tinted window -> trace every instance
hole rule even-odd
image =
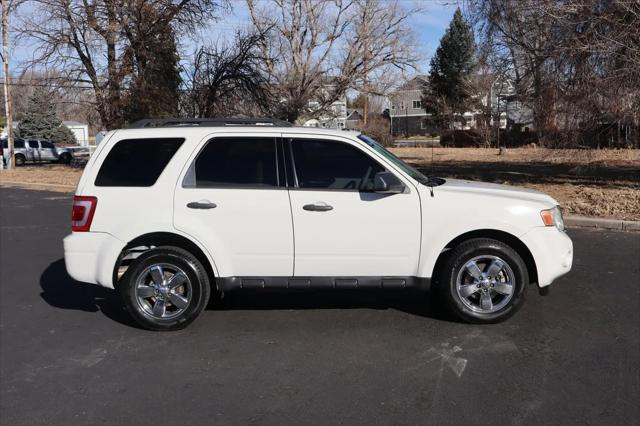
[[[276,159],[276,142],[274,138],[217,138],[209,141],[196,160],[195,165],[195,182],[198,187],[273,187],[278,186]]]
[[[2,147],[6,149],[7,147],[8,149],[8,140],[4,139],[2,141]]]
[[[51,142],[45,141],[41,141],[41,146],[44,148],[54,148],[54,146]]]
[[[15,140],[14,143],[14,148],[25,148],[25,141],[23,140]]]
[[[95,182],[95,186],[130,186],[147,187],[153,185],[175,153],[184,141],[184,138],[158,138],[156,139],[130,139],[117,142],[108,154],[101,167]]]
[[[308,140],[301,139],[291,141],[299,187],[303,188],[369,190],[373,189],[374,174],[386,170],[381,165],[365,153],[354,147],[345,143],[325,140]]]
[[[29,140],[28,143],[29,147],[32,148],[39,148],[38,142],[33,140]]]

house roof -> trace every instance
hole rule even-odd
[[[355,109],[354,109],[348,113],[346,120],[360,120],[362,117],[363,116],[362,109],[357,108]]]
[[[72,121],[63,121],[62,124],[64,124],[66,126],[86,126],[88,125],[77,121],[74,121],[70,120]]]
[[[422,88],[422,85],[428,81],[428,77],[425,75],[418,75],[407,81],[397,89],[397,91],[418,90]]]

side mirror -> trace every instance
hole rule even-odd
[[[392,194],[403,193],[405,189],[405,185],[391,172],[378,172],[374,177],[374,192],[388,194]]]

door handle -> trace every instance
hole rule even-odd
[[[217,207],[217,205],[207,200],[200,200],[202,201],[193,202],[189,202],[187,205],[188,208],[197,209],[212,209]]]
[[[319,203],[312,204],[308,204],[303,206],[303,209],[309,211],[318,211],[320,212],[329,211],[333,209],[333,207],[327,204],[322,202],[317,202]]]

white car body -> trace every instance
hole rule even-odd
[[[65,261],[68,272],[76,280],[114,288],[123,249],[136,239],[148,234],[167,233],[188,240],[203,252],[216,279],[240,277],[413,277],[427,280],[433,276],[439,257],[457,239],[473,236],[503,237],[513,243],[527,263],[532,281],[544,288],[571,269],[573,256],[572,243],[566,233],[554,226],[545,226],[539,212],[557,206],[557,202],[546,194],[516,187],[449,179],[442,185],[431,188],[421,184],[357,137],[357,133],[304,128],[202,127],[174,127],[118,130],[107,135],[88,163],[77,187],[76,195],[98,197],[90,232],[74,232],[64,239]],[[406,188],[404,192],[388,196],[352,191],[297,190],[293,188],[263,189],[187,188],[182,185],[191,163],[207,141],[224,136],[263,136],[327,139],[349,144],[374,158],[399,178]],[[101,164],[110,150],[119,140],[135,138],[162,138],[177,137],[186,139],[151,187],[107,187],[94,185]],[[218,207],[211,210],[189,210],[185,204],[201,200],[216,203]],[[310,203],[325,203],[334,207],[326,212],[305,211],[301,207]]]

